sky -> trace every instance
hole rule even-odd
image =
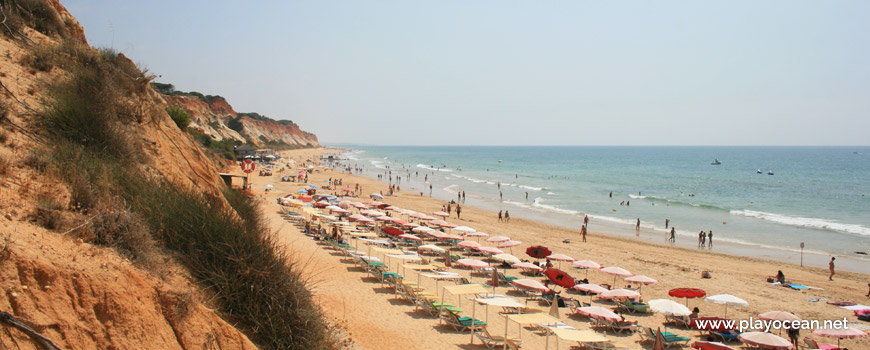
[[[82,25],[91,46],[115,48],[178,89],[224,96],[237,112],[257,112],[276,119],[289,119],[317,135],[321,143],[353,143],[387,145],[869,145],[870,117],[870,1],[482,1],[358,1],[163,1],[61,0]]]

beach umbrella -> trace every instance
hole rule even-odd
[[[352,190],[352,189],[347,187],[344,187],[340,190],[347,192],[353,191]]]
[[[267,184],[263,187],[268,188],[273,188],[275,187],[271,184]]]
[[[415,235],[411,234],[402,234],[398,236],[399,238],[408,239],[416,241],[420,241],[423,240],[419,237]]]
[[[397,211],[401,209],[401,208],[394,206],[390,205],[383,209],[387,210],[392,211]]]
[[[770,333],[762,332],[743,332],[737,338],[742,342],[749,345],[759,347],[764,349],[781,350],[790,350],[795,347],[788,340]]]
[[[473,232],[467,232],[464,234],[468,237],[488,237],[489,235],[490,234],[483,232],[479,231],[475,231]]]
[[[481,246],[481,244],[475,241],[466,240],[461,242],[457,245],[460,247],[466,248],[475,249]]]
[[[599,306],[590,306],[586,307],[580,307],[575,310],[579,313],[588,317],[598,319],[602,319],[615,322],[621,321],[622,317],[610,310]]]
[[[759,318],[763,320],[776,321],[774,320],[785,321],[800,321],[801,319],[797,316],[791,313],[783,311],[770,311],[758,315]]]
[[[527,248],[526,253],[531,257],[536,258],[538,259],[543,258],[551,254],[552,252],[547,248],[543,246],[532,246]]]
[[[436,212],[432,213],[432,215],[442,217],[449,217],[450,215],[451,214],[441,211]]]
[[[465,258],[467,259],[460,259],[456,261],[457,264],[468,268],[475,269],[481,269],[489,267],[489,264],[483,261],[475,259],[469,259]]]
[[[815,335],[825,337],[833,338],[837,338],[837,348],[840,348],[840,339],[846,338],[847,339],[860,338],[868,336],[868,333],[862,331],[855,328],[845,327],[840,329],[834,328],[827,328],[823,327],[817,329],[812,332]]]
[[[735,296],[728,294],[720,294],[704,298],[705,301],[725,305],[725,315],[727,318],[727,308],[729,305],[734,306],[748,306],[749,304],[744,300]]]
[[[451,240],[462,241],[464,237],[456,235],[450,235],[444,234],[440,236],[439,239],[444,239]]]
[[[338,203],[337,206],[343,209],[350,209],[351,206],[352,208],[352,203],[351,201],[343,200]]]
[[[692,312],[684,305],[669,299],[655,299],[647,302],[647,304],[652,311],[666,315],[681,316],[689,316]]]
[[[451,229],[454,231],[464,233],[467,235],[469,233],[475,232],[476,230],[470,227],[466,226],[458,226]]]
[[[702,341],[696,341],[690,345],[691,347],[698,350],[736,350],[736,349],[720,342]]]
[[[561,261],[571,262],[575,261],[575,259],[571,257],[564,254],[552,254],[546,257],[546,258],[550,260]]]
[[[319,189],[316,185],[312,184],[307,184],[307,186],[312,188],[315,189]]]
[[[351,205],[352,206],[358,209],[364,209],[368,207],[362,203],[358,202],[352,202]]]
[[[408,216],[412,218],[423,219],[427,217],[428,216],[422,213],[416,212],[414,213],[408,214]]]
[[[425,234],[435,238],[438,239],[442,239],[448,236],[444,233],[440,231],[434,230],[430,230],[432,231],[426,231]]]
[[[613,266],[608,266],[610,267],[605,267],[599,270],[601,271],[601,272],[615,276],[614,277],[613,282],[613,286],[615,286],[615,280],[617,276],[621,277],[625,277],[632,276],[633,274],[627,270],[624,269],[619,267]]]
[[[522,242],[521,241],[511,240],[507,240],[509,241],[504,241],[498,244],[497,248],[509,248],[512,255],[512,247],[515,246],[522,244]]]
[[[478,251],[492,255],[500,254],[504,254],[504,252],[498,248],[486,246],[480,246],[475,249],[478,250]]]
[[[306,194],[309,192],[306,190],[300,190],[295,193],[302,194]]]
[[[431,231],[436,231],[433,229],[428,227],[422,226],[418,227],[416,227],[412,229],[413,232],[420,233],[425,233]]]
[[[573,266],[578,268],[582,268],[586,270],[586,277],[588,280],[588,270],[591,269],[600,269],[601,265],[591,260],[575,260],[572,264]]]
[[[497,261],[507,262],[508,263],[513,265],[514,264],[519,264],[521,263],[520,259],[515,256],[510,254],[506,254],[502,253],[503,254],[496,254],[490,257],[493,259]]]
[[[535,280],[529,279],[516,279],[510,282],[510,283],[516,287],[520,289],[533,290],[541,292],[548,292],[550,289],[541,283]]]
[[[493,236],[486,239],[487,242],[503,242],[508,241],[511,239],[509,237],[505,236]]]
[[[451,228],[456,226],[443,220],[433,220],[429,223],[436,225],[440,227],[447,228]]]
[[[399,236],[406,233],[402,230],[394,227],[384,227],[383,230],[383,232],[389,234],[393,236]]]
[[[640,289],[642,289],[642,286],[645,285],[657,284],[660,283],[656,280],[647,276],[641,275],[637,275],[635,276],[631,276],[624,279],[624,281],[634,284],[637,284],[641,286]]]
[[[393,219],[393,218],[389,216],[383,215],[384,216],[379,216],[375,218],[378,221],[392,221]]]
[[[343,209],[339,207],[337,207],[329,210],[334,213],[346,214],[351,213],[347,210]]]
[[[549,268],[544,271],[544,273],[548,278],[548,279],[554,283],[565,288],[571,288],[576,284],[573,278],[565,272],[561,270],[553,268]]]
[[[402,221],[400,224],[405,227],[408,228],[415,228],[420,227],[420,225],[415,223],[407,222]]]
[[[435,252],[445,252],[447,251],[443,248],[436,245],[429,244],[425,245],[418,246],[418,250],[430,251]]]
[[[521,269],[526,270],[536,271],[539,272],[543,270],[541,267],[532,263],[526,262],[521,262],[519,263],[513,264],[512,267]]]
[[[370,196],[370,198],[375,198],[382,199],[384,198],[382,194],[378,193],[371,193]]]
[[[706,296],[706,291],[696,288],[692,288],[682,287],[680,288],[676,288],[669,290],[669,296],[677,297],[686,299],[686,306],[688,306],[688,298],[698,298]]]
[[[573,287],[573,289],[589,293],[598,295],[599,294],[608,291],[606,288],[596,284],[578,284]]]
[[[599,294],[599,297],[603,299],[638,299],[641,295],[636,291],[631,290],[627,289],[612,289],[607,291],[606,291]]]

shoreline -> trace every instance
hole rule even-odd
[[[498,223],[493,212],[470,205],[463,206],[462,219],[448,218],[451,223],[470,226],[493,235],[506,235],[525,243],[511,250],[515,256],[524,257],[525,247],[537,244],[547,246],[555,253],[563,253],[578,259],[591,259],[605,266],[619,266],[639,275],[645,275],[657,279],[660,283],[642,287],[644,300],[668,298],[667,290],[677,287],[703,288],[710,295],[727,293],[745,299],[750,306],[728,308],[728,316],[738,320],[756,317],[758,313],[774,310],[790,311],[806,319],[856,319],[850,311],[820,302],[808,302],[806,298],[820,298],[832,301],[850,301],[870,304],[870,298],[866,297],[868,274],[838,271],[833,282],[828,281],[826,268],[800,267],[760,258],[737,257],[716,252],[703,252],[687,247],[640,243],[636,238],[592,232],[588,243],[581,243],[574,235],[570,244],[562,243],[566,230],[559,226],[514,216],[509,224]],[[280,182],[280,172],[271,177],[251,177],[255,192],[261,192],[264,185],[273,184],[276,192],[261,193],[265,200],[263,208],[282,245],[306,262],[316,283],[313,290],[317,302],[326,313],[346,330],[357,348],[368,349],[395,348],[439,349],[468,347],[469,335],[439,325],[438,319],[427,316],[415,310],[414,305],[395,297],[393,292],[341,259],[334,251],[327,250],[281,219],[275,199],[303,188],[305,184]],[[364,176],[319,167],[308,182],[320,184],[329,178],[344,180],[344,186],[362,185],[365,194],[387,189],[387,185]],[[386,203],[426,213],[440,210],[442,199],[399,191],[396,197],[386,197]],[[817,288],[799,291],[769,284],[763,280],[776,273],[778,269],[784,271],[789,281]],[[505,329],[503,318],[492,307],[487,310],[478,307],[476,317],[489,320],[492,331],[501,332]],[[629,319],[647,327],[661,327],[666,318],[659,314],[624,314]],[[334,149],[290,150],[285,157],[312,160],[317,165],[320,154],[335,153]],[[616,279],[593,270],[586,273],[562,265],[571,275],[581,278],[587,273],[591,283],[611,283]],[[700,307],[704,316],[722,316],[723,306],[694,299],[689,301],[690,307]],[[643,348],[640,335],[607,332],[607,336],[636,349]],[[524,348],[536,349],[545,347],[546,337],[523,329]],[[560,320],[579,329],[592,329],[587,320],[570,315],[568,308],[563,308]],[[580,295],[568,289],[562,296],[577,298],[597,306],[612,308],[612,303]],[[696,331],[664,325],[668,330],[693,339],[699,339]],[[843,340],[845,346],[858,348],[870,346],[870,339]],[[440,294],[438,284],[424,278],[421,285],[428,291]],[[445,301],[471,307],[468,301],[448,294]],[[701,271],[712,271],[713,279],[700,279]],[[496,292],[513,295],[509,288],[500,287]],[[519,270],[507,269],[506,275],[518,276]],[[546,308],[543,304],[529,302],[530,306]],[[515,323],[510,326],[512,337],[517,328]],[[418,279],[413,272],[405,272],[411,278]],[[473,282],[481,282],[480,276],[471,278]],[[457,270],[466,275],[468,270]],[[811,335],[806,330],[801,336]],[[472,313],[466,309],[466,317]]]
[[[720,238],[715,241],[716,246],[715,251],[736,257],[760,258],[801,266],[801,253],[799,249],[767,247],[762,244],[745,242],[735,242]],[[646,227],[646,220],[642,224],[639,237],[635,238],[635,231],[633,225],[623,224],[608,220],[596,220],[595,215],[590,214],[589,233],[609,237],[633,238],[637,241],[665,246],[672,246],[658,242],[658,237],[665,237],[666,232]],[[837,258],[837,268],[846,271],[859,273],[870,274],[870,259],[863,259],[845,255],[814,251],[808,249],[803,251],[803,262],[804,266],[827,268],[828,261],[832,256]],[[513,216],[517,218],[517,213],[529,216],[538,216],[554,223],[569,234],[579,237],[579,227],[582,223],[582,216],[576,216],[576,227],[569,224],[565,214],[556,213],[532,209],[512,204],[510,211],[514,212]],[[499,211],[499,203],[489,200],[484,200],[473,195],[468,196],[469,205],[485,210],[495,212]],[[704,251],[709,249],[695,247],[696,239],[688,235],[682,235],[678,230],[676,246]],[[432,197],[446,202],[455,199],[455,194],[439,186],[434,189]],[[370,172],[364,173],[355,173],[351,175],[364,177],[371,180],[377,181],[385,187],[389,184],[370,175],[375,173]],[[350,151],[349,149],[333,148],[324,148],[326,154],[340,154]],[[403,189],[407,184],[409,189],[419,191],[417,180],[413,180],[409,183],[402,182]]]

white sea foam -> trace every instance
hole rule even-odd
[[[449,193],[455,194],[459,192],[461,188],[459,185],[453,184],[442,189],[445,191]]]
[[[441,168],[437,168],[423,164],[417,164],[416,167],[419,168],[436,171],[447,172],[453,172],[453,170],[451,169]]]
[[[825,219],[798,217],[784,215],[750,210],[731,210],[730,214],[756,218],[777,223],[791,226],[812,228],[817,229],[822,229],[866,236],[870,236],[870,228],[855,224],[842,223]]]
[[[543,189],[544,188],[538,187],[529,186],[523,185],[521,185],[518,187],[534,191],[542,191]]]
[[[644,199],[648,198],[647,196],[639,195],[637,195],[629,194],[629,197],[633,199]]]
[[[551,205],[543,204],[544,199],[540,197],[536,197],[532,205],[533,207],[542,209],[558,213],[572,215],[577,215],[580,213],[577,211],[575,211],[556,207]]]
[[[547,195],[558,195],[557,193],[551,192],[547,192]]]

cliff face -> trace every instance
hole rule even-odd
[[[69,78],[70,74],[59,64],[52,65],[40,51],[75,41],[89,51],[82,27],[57,0],[30,2],[32,18],[20,17],[13,22],[13,8],[3,6],[10,20],[0,36],[0,102],[0,291],[0,311],[8,312],[66,349],[120,349],[143,348],[166,349],[256,349],[246,336],[223,320],[217,312],[199,302],[205,299],[179,266],[167,260],[160,265],[173,270],[164,275],[137,267],[114,249],[77,239],[72,229],[63,233],[46,229],[32,219],[45,205],[40,203],[50,198],[57,207],[51,209],[66,224],[64,230],[80,224],[84,227],[96,216],[71,209],[70,191],[47,166],[50,155],[40,153],[45,147],[46,138],[39,131],[41,107],[53,97],[45,86]],[[135,170],[219,197],[219,168],[187,134],[179,129],[165,111],[168,106],[158,93],[144,85],[144,92],[128,96],[123,103],[129,106],[130,115],[123,115],[123,133],[128,134],[132,149],[143,159]],[[42,347],[21,332],[0,324],[0,348],[37,349]],[[105,53],[117,60],[120,68],[138,71],[133,63],[122,55]],[[30,27],[36,21],[50,20],[53,26]]]
[[[284,121],[277,121],[269,119],[255,119],[243,114],[239,120],[242,126],[240,132],[232,129],[228,126],[231,120],[238,117],[238,114],[224,98],[217,96],[202,97],[191,95],[164,95],[163,97],[169,105],[181,107],[191,115],[191,123],[188,127],[207,135],[216,140],[233,140],[243,142],[250,142],[260,147],[265,147],[268,143],[280,145],[285,144],[290,147],[318,147],[319,145],[316,135],[301,130],[297,124]]]

